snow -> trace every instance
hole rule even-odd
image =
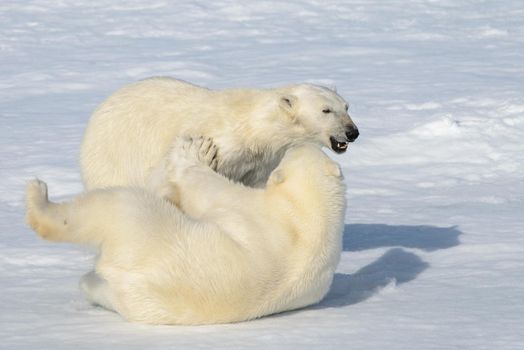
[[[521,1],[362,1],[354,0],[228,1],[135,1],[3,0],[0,9],[0,262],[0,349],[110,348],[115,349],[209,348],[220,349],[313,348],[334,349],[524,349],[524,6]],[[104,98],[121,85],[152,75],[170,75],[213,88],[240,86],[271,86],[305,81],[334,86],[351,103],[350,111],[362,134],[346,155],[332,156],[341,163],[348,186],[348,205],[342,258],[330,293],[320,305],[239,324],[196,327],[145,326],[125,322],[117,315],[86,304],[77,286],[78,278],[91,267],[94,253],[72,246],[51,244],[40,240],[24,223],[23,191],[25,182],[36,175],[49,183],[54,200],[66,199],[82,190],[77,159],[82,133],[91,112]]]

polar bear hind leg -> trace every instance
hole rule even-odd
[[[44,239],[57,242],[66,242],[87,245],[98,246],[111,235],[104,234],[105,218],[109,215],[115,215],[119,207],[125,206],[126,202],[133,199],[129,194],[128,197],[123,189],[118,192],[123,195],[117,196],[114,192],[119,190],[99,190],[86,193],[66,202],[55,203],[48,200],[48,189],[45,182],[35,179],[28,183],[26,189],[26,219],[30,226]]]
[[[28,223],[43,239],[54,241],[62,241],[66,233],[68,223],[62,206],[48,201],[48,189],[45,182],[36,179],[29,182],[26,189],[26,204],[27,208],[26,217]]]

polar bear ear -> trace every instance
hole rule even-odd
[[[298,100],[296,96],[292,95],[285,95],[280,98],[280,107],[288,114],[293,116],[295,113],[295,108]]]
[[[268,180],[268,184],[272,184],[275,185],[283,183],[285,181],[285,177],[283,171],[279,169],[277,169],[272,172]]]

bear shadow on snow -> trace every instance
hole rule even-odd
[[[430,252],[440,249],[444,249],[456,246],[460,244],[459,237],[462,233],[456,226],[450,227],[440,227],[423,225],[415,226],[411,226],[403,225],[395,226],[383,224],[347,224],[344,229],[343,244],[343,250],[351,252],[384,247],[396,247],[415,248]]]
[[[345,226],[343,241],[343,251],[353,252],[384,247],[393,247],[375,261],[352,274],[336,273],[329,292],[321,302],[312,308],[316,309],[347,306],[361,302],[369,298],[391,283],[398,285],[412,281],[421,273],[431,266],[417,255],[401,248],[415,248],[430,251],[450,248],[460,244],[459,237],[462,233],[455,227],[415,226],[393,226],[382,224],[351,224]]]

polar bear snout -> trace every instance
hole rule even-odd
[[[347,127],[345,134],[349,142],[353,142],[358,138],[359,134],[359,130],[355,126],[351,125]]]
[[[343,153],[348,149],[348,144],[355,141],[359,137],[359,132],[358,128],[353,125],[345,126],[344,135],[343,137],[330,136],[329,140],[330,140],[332,150],[339,154]]]
[[[347,150],[348,144],[347,140],[341,141],[337,140],[337,138],[330,136],[329,140],[330,140],[331,145],[331,149],[338,154],[344,153]]]

